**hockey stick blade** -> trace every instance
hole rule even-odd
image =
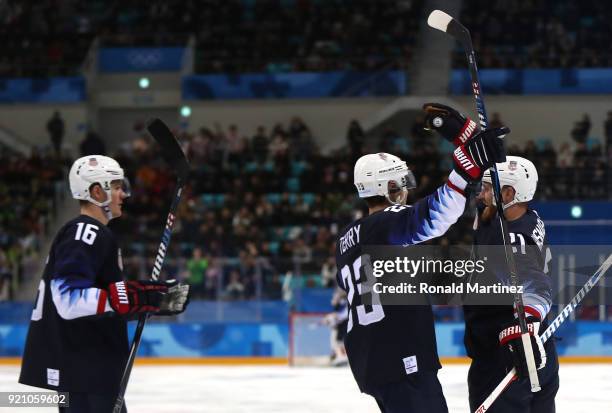
[[[431,27],[442,32],[447,33],[456,39],[467,49],[472,50],[472,38],[469,30],[450,15],[440,10],[433,10],[427,19],[427,24]]]
[[[440,31],[447,33],[462,43],[465,49],[472,49],[470,31],[458,21],[444,11],[438,10],[433,10],[430,14],[427,21],[429,26]]]
[[[147,121],[147,130],[160,146],[161,148],[161,154],[164,159],[176,173],[180,181],[185,181],[189,175],[189,164],[183,151],[177,139],[164,122],[161,119],[155,118]]]

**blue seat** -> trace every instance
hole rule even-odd
[[[245,172],[254,172],[258,170],[258,164],[255,162],[250,162],[246,164],[244,168]]]
[[[587,140],[586,143],[587,150],[592,150],[596,145],[600,145],[601,147],[601,142],[599,138],[590,136]]]
[[[310,206],[311,205],[312,205],[315,199],[315,195],[312,193],[303,193],[302,196],[303,199],[306,204]]]
[[[287,179],[286,186],[287,190],[291,192],[299,192],[300,190],[300,182],[298,178],[296,178],[292,177]]]
[[[224,205],[225,201],[225,194],[216,194],[214,198],[214,205],[218,207],[222,207]]]
[[[267,201],[274,205],[275,205],[279,203],[281,199],[281,194],[277,193],[269,193],[266,195]]]
[[[200,198],[202,203],[208,208],[212,208],[214,205],[215,200],[214,198],[214,194],[204,193],[206,194],[202,194]]]
[[[280,243],[275,241],[272,241],[268,243],[270,252],[276,255],[278,252],[280,247]]]
[[[306,163],[302,161],[297,161],[299,162],[292,162],[291,167],[291,175],[296,177],[301,175],[304,171],[306,168]]]

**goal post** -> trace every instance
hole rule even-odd
[[[326,313],[309,313],[291,312],[289,318],[289,342],[288,357],[290,366],[331,366],[331,361],[330,357],[332,353],[332,329],[325,322]]]

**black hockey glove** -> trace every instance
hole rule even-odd
[[[162,315],[173,315],[182,312],[187,307],[189,287],[181,284],[174,280],[164,281],[141,280],[139,281],[121,281],[110,284],[108,288],[108,298],[111,308],[120,315],[130,315],[138,313],[150,313]]]
[[[454,109],[445,105],[437,103],[427,103],[423,105],[423,109],[426,113],[425,124],[427,129],[434,130],[438,132],[443,138],[452,143],[457,147],[465,143],[476,134],[480,131],[477,125],[473,120]]]
[[[529,377],[527,365],[521,335],[518,319],[503,328],[499,334],[499,339],[500,345],[505,347],[504,353],[509,365],[515,367],[519,378]],[[536,368],[539,370],[545,366],[546,362],[546,353],[542,342],[539,336],[540,321],[537,317],[529,316],[526,319],[535,361]]]
[[[453,153],[454,169],[458,173],[468,182],[472,182],[480,180],[485,170],[491,167],[496,163],[506,162],[506,156],[502,138],[511,131],[506,127],[504,127],[486,130],[479,133],[467,142],[457,147]]]

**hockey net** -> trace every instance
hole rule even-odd
[[[325,322],[326,313],[291,313],[289,327],[289,364],[292,366],[327,366],[331,365],[330,356],[332,352],[331,337],[331,329]]]

